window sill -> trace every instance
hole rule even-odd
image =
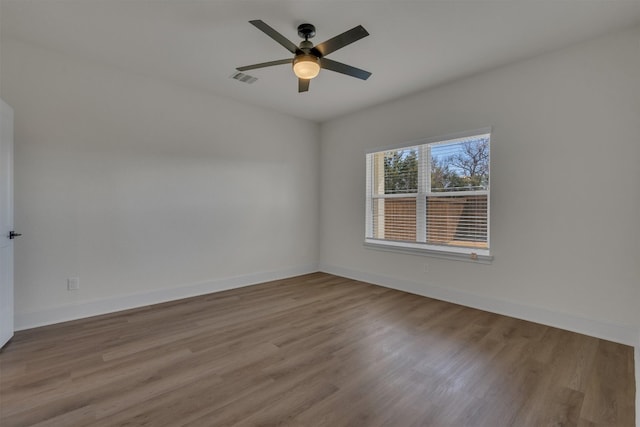
[[[436,250],[425,248],[401,246],[400,245],[388,244],[391,242],[380,242],[373,240],[366,240],[363,244],[364,248],[383,251],[430,257],[442,259],[461,261],[482,264],[491,264],[493,260],[493,255],[478,254],[474,255],[471,253],[457,252],[442,250]]]

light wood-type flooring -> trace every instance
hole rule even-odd
[[[0,426],[277,426],[520,426],[634,426],[635,389],[632,347],[322,273],[308,275],[102,316],[18,332],[0,355]]]

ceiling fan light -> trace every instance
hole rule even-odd
[[[307,54],[303,54],[295,57],[293,64],[293,69],[294,73],[298,78],[303,79],[312,79],[318,75],[321,67],[319,58],[313,55]]]

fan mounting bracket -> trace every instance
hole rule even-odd
[[[297,29],[298,31],[298,35],[306,40],[313,38],[316,34],[316,30],[314,25],[308,23],[304,23],[299,25]]]

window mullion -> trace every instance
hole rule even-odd
[[[367,154],[366,159],[366,175],[367,179],[366,184],[366,204],[365,208],[366,212],[365,231],[365,236],[368,238],[373,238],[373,199],[372,197],[374,176],[372,172],[373,168],[372,169],[373,158],[376,156],[373,154]]]
[[[373,191],[377,194],[385,194],[385,181],[384,155],[376,155],[373,160],[372,168],[377,172],[375,173],[381,175],[376,177],[378,179],[371,184],[377,187]],[[378,199],[376,212],[374,214],[376,217],[374,221],[375,225],[375,230],[371,230],[378,238],[385,239],[385,203],[384,199]]]
[[[430,186],[430,174],[428,169],[429,161],[429,155],[430,151],[427,145],[420,145],[418,148],[418,193],[416,197],[416,241],[422,243],[426,242],[427,235],[426,224],[426,194]]]

